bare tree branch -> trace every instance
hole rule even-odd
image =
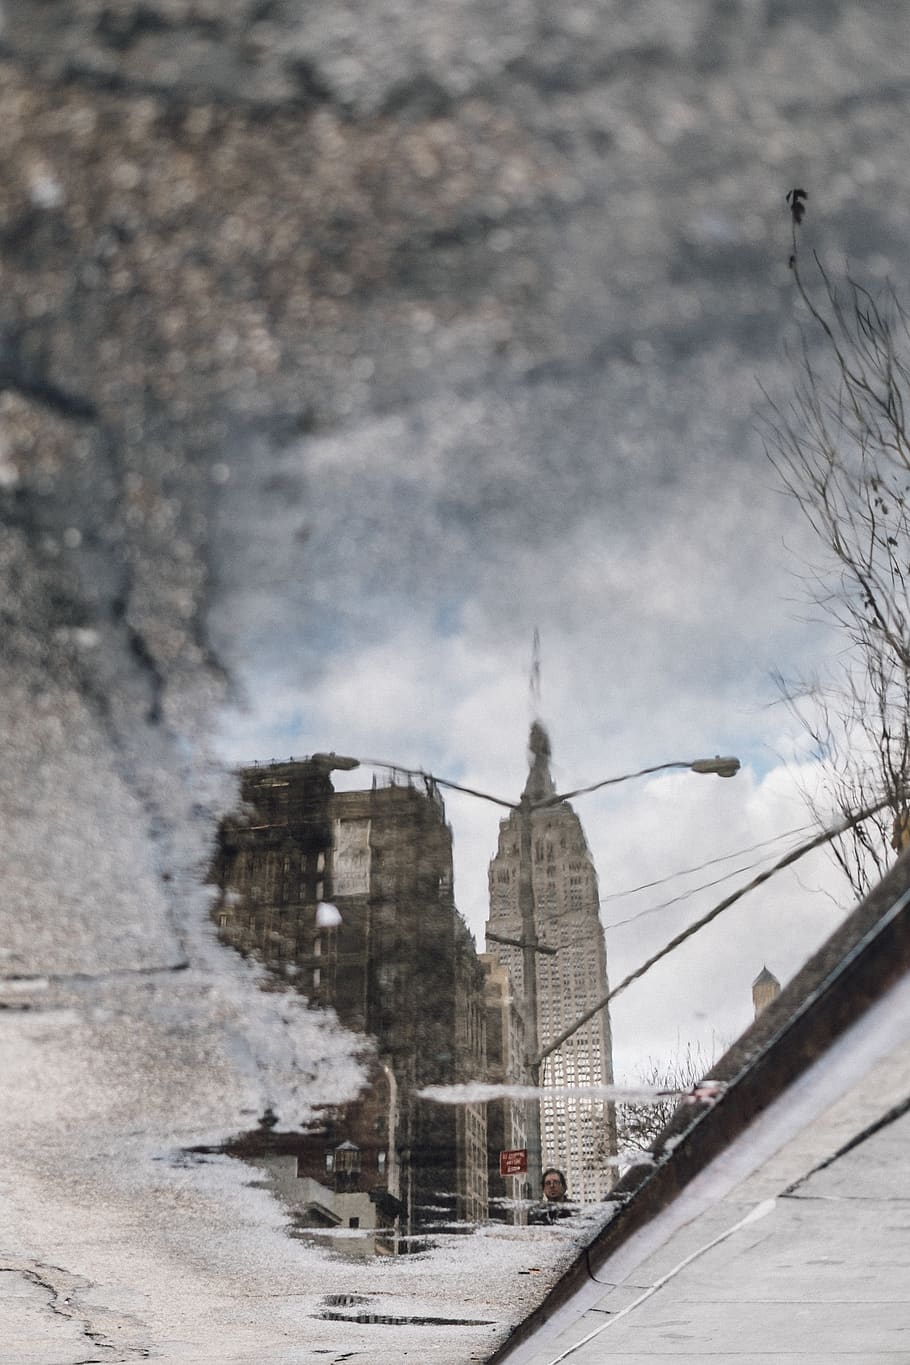
[[[879,298],[849,276],[839,289],[817,255],[813,259],[817,283],[810,289],[800,269],[799,234],[806,208],[804,191],[791,191],[792,251],[790,259],[797,295],[808,316],[796,357],[790,356],[797,383],[785,408],[767,400],[766,452],[785,492],[794,499],[816,539],[820,551],[817,563],[805,566],[804,585],[808,599],[844,635],[845,647],[823,682],[777,681],[786,706],[798,717],[826,776],[821,792],[805,798],[820,824],[833,807],[842,815],[885,802],[869,819],[852,825],[846,837],[830,842],[831,852],[858,896],[882,875],[893,856],[890,845],[895,822],[907,816],[910,781],[910,436],[906,423],[910,382],[910,318],[892,289]]]

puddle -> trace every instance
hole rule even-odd
[[[344,1260],[359,1261],[376,1256],[414,1256],[434,1249],[440,1235],[469,1235],[478,1224],[454,1219],[451,1202],[421,1208],[422,1225],[415,1231],[402,1201],[385,1186],[364,1178],[362,1161],[357,1170],[357,1150],[348,1138],[337,1143],[340,1110],[334,1110],[321,1126],[307,1131],[277,1131],[268,1122],[217,1147],[193,1147],[166,1158],[176,1167],[190,1167],[215,1155],[232,1157],[255,1169],[262,1178],[249,1182],[272,1193],[286,1208],[290,1217],[285,1229],[288,1237],[318,1246]],[[357,1301],[353,1296],[342,1296],[331,1306],[352,1305]]]
[[[496,1324],[490,1320],[457,1318],[423,1315],[384,1313],[368,1310],[366,1306],[374,1302],[370,1297],[356,1294],[330,1294],[323,1299],[323,1310],[313,1316],[319,1319],[360,1324],[434,1326],[490,1326]],[[340,1308],[360,1308],[359,1312],[338,1312]]]
[[[425,1316],[397,1316],[372,1313],[361,1313],[353,1315],[326,1310],[314,1316],[320,1319],[359,1324],[433,1326],[457,1326],[476,1327],[497,1325],[495,1320],[466,1319]]]
[[[338,1186],[329,1179],[316,1180],[312,1174],[314,1153],[325,1165],[326,1127],[308,1131],[283,1132],[264,1125],[217,1146],[192,1147],[160,1158],[176,1168],[189,1169],[214,1156],[229,1156],[256,1170],[260,1176],[248,1182],[271,1193],[285,1206],[290,1217],[284,1229],[289,1237],[320,1248],[339,1259],[356,1263],[378,1256],[420,1256],[484,1228],[509,1227],[509,1238],[536,1240],[540,1229],[536,1204],[505,1200],[503,1209],[485,1220],[461,1220],[452,1217],[451,1200],[421,1208],[422,1225],[410,1231],[403,1204],[383,1190],[358,1189],[359,1182],[345,1175]],[[360,1306],[369,1301],[358,1295],[335,1295],[324,1300],[326,1309]],[[571,1226],[565,1228],[567,1235],[574,1236]]]
[[[223,946],[262,963],[274,987],[304,998],[312,1010],[331,1009],[345,1027],[364,1038],[367,1080],[356,1100],[326,1108],[307,1130],[282,1131],[268,1111],[255,1128],[225,1144],[220,1152],[244,1161],[288,1210],[287,1234],[350,1261],[382,1256],[415,1256],[494,1224],[534,1239],[538,1191],[527,1182],[527,1146],[534,1114],[526,1097],[469,1098],[457,1106],[433,1103],[426,1092],[434,1087],[472,1083],[494,1073],[516,1082],[524,1074],[523,1027],[506,970],[489,955],[480,955],[454,903],[451,836],[440,791],[433,779],[394,774],[361,790],[335,790],[330,775],[359,763],[333,753],[253,765],[240,770],[240,804],[221,824],[209,879],[215,890],[210,914]],[[504,1170],[502,1156],[525,1158]]]
[[[258,960],[281,988],[304,997],[312,1009],[332,1009],[345,1027],[364,1037],[364,1052],[374,1058],[357,1100],[325,1110],[320,1123],[304,1132],[277,1132],[271,1117],[222,1149],[258,1168],[290,1213],[289,1235],[318,1242],[342,1257],[414,1254],[430,1249],[438,1235],[466,1234],[490,1218],[519,1223],[526,1219],[519,1207],[496,1201],[524,1195],[520,1180],[501,1180],[491,1106],[474,1102],[459,1108],[434,1104],[420,1094],[426,1085],[465,1082],[487,1073],[487,975],[453,900],[451,836],[441,796],[432,780],[374,783],[369,789],[335,791],[330,774],[357,762],[333,755],[248,766],[240,774],[240,806],[222,822],[209,879],[216,889],[211,915],[223,945]],[[496,1146],[495,1173],[490,1171],[490,1151]]]

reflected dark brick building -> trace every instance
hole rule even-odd
[[[223,939],[244,953],[253,954],[316,1004],[335,1009],[342,1023],[375,1039],[380,1062],[394,1079],[394,1114],[388,1124],[394,1135],[384,1171],[385,1189],[397,1202],[401,1230],[421,1231],[453,1220],[479,1220],[487,1215],[487,1131],[484,1105],[445,1107],[416,1099],[416,1089],[486,1078],[486,1013],[483,972],[470,935],[454,904],[451,838],[442,801],[434,784],[390,783],[355,792],[334,792],[328,764],[315,759],[250,767],[241,774],[241,812],[222,823],[213,878],[221,890],[213,912]],[[326,1181],[326,1140],[295,1135],[306,1179],[337,1186],[337,1180]],[[356,1147],[359,1121],[350,1106],[332,1121],[334,1147],[349,1139]],[[316,910],[327,903],[337,908],[341,922],[328,925]]]

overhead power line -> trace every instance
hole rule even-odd
[[[733,892],[704,915],[674,937],[662,948],[632,972],[560,1034],[540,1052],[537,1059],[538,1064],[560,1048],[568,1038],[635,981],[639,979],[661,960],[715,919],[726,909],[781,870],[799,859],[812,850],[830,841],[869,818],[890,804],[892,799],[889,795],[851,814],[834,826],[824,830],[814,837],[789,852],[770,868],[759,874],[744,886]]]
[[[764,857],[730,871],[708,882],[702,883],[664,901],[617,921],[613,921],[604,925],[604,929],[613,929],[627,925],[655,913],[681,903],[704,891],[760,866],[771,855],[767,853]]]
[[[718,864],[741,856],[789,837],[806,832],[814,825],[809,824],[776,834],[770,838],[724,855],[720,855],[693,866],[651,881],[600,898],[599,904],[604,905],[611,901],[665,884],[680,877],[692,874]]]

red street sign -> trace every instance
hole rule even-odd
[[[528,1168],[526,1149],[500,1150],[499,1159],[500,1177],[511,1176],[526,1173]]]

